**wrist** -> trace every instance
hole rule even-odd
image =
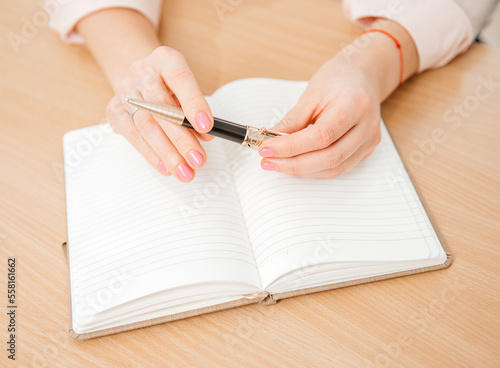
[[[76,28],[85,40],[86,45],[102,68],[109,82],[114,89],[127,74],[132,63],[147,56],[160,45],[155,29],[149,20],[140,13],[134,10],[121,8],[110,8],[93,13],[79,21]]]
[[[370,29],[378,29],[376,31],[363,34],[342,50],[336,57],[340,58],[342,62],[350,66],[358,69],[372,86],[378,95],[381,102],[387,98],[402,82],[410,77],[417,72],[418,64],[418,54],[414,43],[410,35],[403,27],[396,23],[388,20],[380,20],[371,24]]]

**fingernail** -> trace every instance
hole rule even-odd
[[[196,115],[196,123],[199,129],[202,130],[207,130],[210,126],[211,122],[208,116],[205,112],[201,111]]]
[[[170,173],[169,171],[164,164],[164,163],[160,161],[159,166],[158,164],[160,172],[166,175]]]
[[[267,148],[263,148],[263,149],[259,151],[260,156],[263,157],[274,157],[275,155],[274,151],[271,149]]]
[[[192,170],[187,164],[183,163],[179,165],[178,166],[176,170],[178,175],[181,179],[183,181],[189,181],[193,176],[193,172]]]
[[[277,167],[272,163],[270,162],[266,162],[262,164],[262,169],[266,171],[277,171]]]
[[[197,151],[191,150],[188,155],[189,159],[194,166],[200,166],[203,161],[203,156]]]

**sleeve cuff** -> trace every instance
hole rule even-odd
[[[419,57],[419,72],[432,68],[436,68],[445,65],[457,55],[467,49],[474,39],[474,33],[471,22],[461,7],[452,0],[421,0],[417,1],[407,0],[396,1],[392,0],[344,0],[344,9],[348,17],[363,26],[367,26],[373,18],[380,17],[390,19],[398,23],[408,30],[415,43]]]
[[[162,0],[149,0],[145,1],[137,0],[71,0],[67,1],[63,4],[56,0],[44,0],[45,6],[50,16],[49,26],[57,31],[65,42],[70,43],[82,44],[84,40],[75,30],[76,23],[86,16],[96,11],[108,8],[126,8],[138,11],[151,21],[155,28],[158,29]]]

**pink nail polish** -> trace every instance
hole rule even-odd
[[[277,167],[272,163],[270,162],[266,162],[262,164],[262,169],[268,171],[277,171]]]
[[[201,111],[196,115],[196,123],[199,129],[203,130],[207,130],[210,127],[211,123],[211,122],[208,116],[205,112]]]
[[[192,170],[187,164],[183,163],[179,165],[178,165],[176,170],[178,175],[182,181],[189,181],[193,176],[194,175]]]
[[[271,149],[267,148],[263,148],[259,153],[261,157],[274,157],[275,155],[274,151]]]
[[[195,166],[200,166],[203,161],[203,156],[197,151],[192,150],[192,151],[189,152],[188,156],[191,163]]]
[[[158,164],[160,172],[166,175],[170,173],[169,171],[164,164],[164,163],[160,161],[159,166]]]

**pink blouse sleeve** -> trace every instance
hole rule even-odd
[[[344,0],[344,10],[349,18],[366,27],[376,18],[381,17],[393,20],[407,29],[415,42],[419,57],[419,71],[443,66],[460,53],[465,51],[473,41],[479,30],[496,4],[498,0],[417,0]]]
[[[149,19],[157,29],[159,23],[162,0],[69,0],[62,3],[56,0],[44,0],[45,6],[50,16],[49,26],[58,32],[63,40],[69,43],[83,43],[83,39],[75,30],[75,26],[79,20],[88,15],[99,10],[113,7],[133,9],[139,12]]]

